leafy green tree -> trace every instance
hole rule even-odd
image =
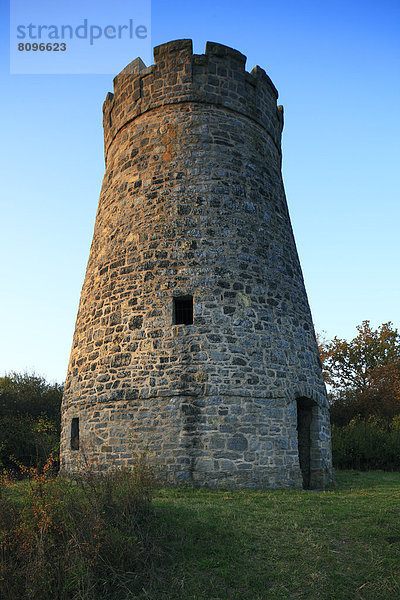
[[[28,466],[44,464],[49,454],[57,452],[60,432],[60,412],[63,387],[57,383],[49,384],[45,379],[34,374],[10,373],[0,378],[0,460],[3,466],[14,469],[17,464]]]

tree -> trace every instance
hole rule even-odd
[[[43,413],[52,418],[59,417],[60,411],[60,406],[63,390],[63,386],[57,383],[50,384],[42,377],[33,374],[12,372],[0,378],[0,415],[17,412],[20,414],[28,414],[33,417],[37,417]]]
[[[347,424],[354,416],[359,415],[365,419],[372,415],[382,417],[389,421],[395,415],[400,414],[400,335],[390,322],[384,323],[376,329],[371,328],[370,322],[366,320],[361,325],[357,326],[358,335],[350,341],[335,337],[332,341],[318,340],[325,381],[330,386],[331,412],[332,422],[338,425]]]
[[[34,374],[27,374],[10,373],[0,378],[0,464],[7,467],[14,467],[18,464],[29,466],[44,463],[50,454],[57,451],[60,432],[60,412],[63,386],[58,384],[49,384],[45,379]]]

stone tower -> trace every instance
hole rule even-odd
[[[154,48],[155,64],[147,68],[138,57],[114,79],[114,94],[108,93],[104,105],[105,171],[91,250],[80,302],[63,403],[61,458],[63,471],[77,470],[81,447],[98,470],[133,463],[135,454],[146,449],[149,462],[158,466],[158,476],[166,482],[228,487],[321,487],[332,479],[329,411],[309,306],[291,227],[281,175],[281,137],[284,111],[276,104],[278,93],[265,71],[257,66],[249,73],[245,71],[245,55],[221,44],[207,43],[205,55],[193,54],[191,40],[177,40]]]

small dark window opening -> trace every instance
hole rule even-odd
[[[71,424],[71,449],[74,450],[79,450],[79,419],[80,418],[76,417],[72,419]]]
[[[174,323],[177,324],[187,324],[185,325],[193,324],[193,296],[183,296],[174,298]]]

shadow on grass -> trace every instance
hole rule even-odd
[[[154,519],[152,524],[153,542],[158,555],[151,567],[151,577],[143,583],[143,595],[139,598],[164,599],[206,599],[210,600],[243,598],[246,591],[243,587],[243,582],[238,580],[238,571],[242,546],[242,541],[233,524],[229,524],[227,519],[222,518],[220,513],[213,518],[209,510],[200,512],[196,506],[190,508],[168,504],[154,507]]]
[[[396,487],[400,486],[400,472],[368,471],[342,470],[337,469],[335,472],[335,476],[337,484],[335,490],[337,491],[353,489],[380,488]]]

